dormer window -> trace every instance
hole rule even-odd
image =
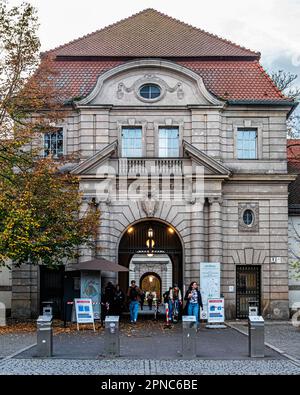
[[[161,89],[158,85],[154,84],[145,84],[140,88],[139,93],[139,95],[144,99],[149,100],[153,100],[158,98],[161,94]]]

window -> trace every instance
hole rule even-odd
[[[158,85],[152,84],[146,84],[141,87],[139,91],[140,96],[145,99],[151,100],[158,98],[161,94],[161,89]]]
[[[257,130],[243,130],[239,129],[237,133],[237,151],[238,159],[257,159]]]
[[[243,221],[245,225],[249,226],[253,224],[254,219],[254,215],[252,211],[248,209],[244,211],[243,216]]]
[[[45,133],[44,138],[44,156],[46,157],[50,155],[56,158],[63,156],[63,131],[64,130],[60,129],[59,130],[55,132]]]
[[[142,128],[138,128],[134,127],[136,128],[123,128],[122,131],[122,157],[142,157]]]
[[[174,157],[174,158],[179,156],[179,131],[178,127],[174,128],[159,128],[159,157]]]

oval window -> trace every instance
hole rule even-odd
[[[158,98],[161,94],[161,89],[158,85],[152,84],[146,84],[141,87],[139,91],[141,97],[149,100]]]
[[[253,224],[254,220],[254,215],[252,211],[250,210],[245,210],[243,214],[243,221],[245,225],[249,226]]]

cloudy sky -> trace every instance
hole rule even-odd
[[[298,81],[300,85],[300,0],[216,0],[212,1],[196,0],[61,0],[27,0],[37,7],[40,20],[40,34],[42,50],[48,50],[78,37],[96,30],[149,7],[153,8],[195,26],[199,27],[251,49],[262,52],[262,63],[267,70],[275,70],[283,68],[299,75]],[[9,4],[20,4],[22,0],[8,0]]]

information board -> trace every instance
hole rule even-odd
[[[79,329],[79,324],[86,324],[90,323],[94,325],[94,316],[92,300],[88,299],[81,298],[79,299],[74,299],[76,316],[77,325],[77,329]],[[95,331],[95,326],[94,329]]]
[[[223,297],[218,299],[209,299],[208,302],[208,323],[212,324],[217,323],[224,323],[225,321],[224,305],[224,301]]]
[[[220,262],[213,263],[205,262],[200,262],[200,288],[203,304],[203,309],[201,312],[201,319],[206,320],[208,319],[208,300],[215,298],[220,298]]]
[[[84,299],[86,298],[92,300],[93,306],[94,319],[100,319],[101,315],[100,303],[101,297],[101,277],[100,272],[87,272],[81,271],[81,292],[80,296]]]

